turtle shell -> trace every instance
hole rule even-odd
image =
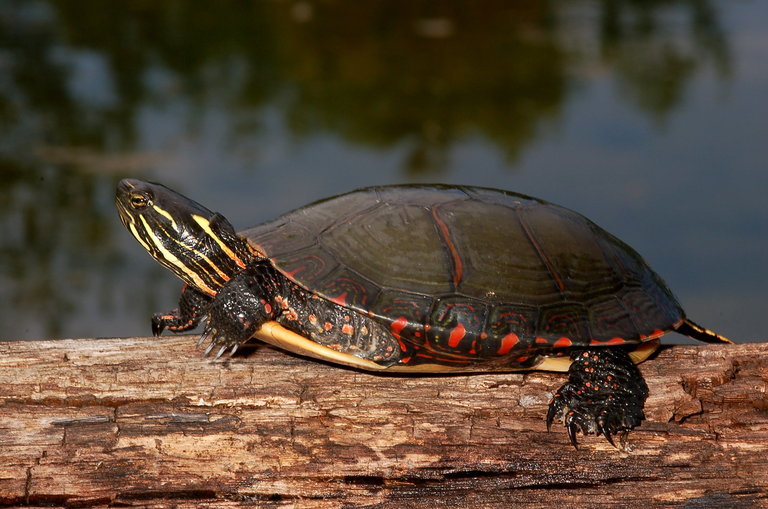
[[[633,344],[656,338],[679,325],[684,317],[682,309],[667,287],[634,250],[583,216],[565,208],[525,195],[485,188],[448,186],[390,186],[367,188],[319,201],[240,233],[283,274],[313,294],[365,314],[387,325],[402,345],[431,360],[487,358],[530,353],[546,354],[571,346]]]

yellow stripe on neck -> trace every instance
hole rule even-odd
[[[155,246],[164,260],[176,267],[180,272],[186,275],[193,284],[195,286],[202,291],[210,295],[214,295],[218,292],[211,288],[201,279],[199,275],[192,271],[162,244],[149,225],[143,216],[139,216],[146,231],[147,231]]]
[[[209,220],[201,216],[192,213],[192,219],[216,242],[229,258],[233,260],[236,264],[242,268],[246,266],[243,260],[239,257],[226,245],[221,238],[212,231]]]

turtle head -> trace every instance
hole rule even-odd
[[[231,224],[222,216],[160,184],[145,182],[133,179],[124,179],[117,185],[116,204],[121,221],[152,257],[188,284],[213,297],[229,279],[246,266],[251,255],[247,243],[236,234]]]

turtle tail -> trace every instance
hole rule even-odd
[[[686,318],[675,328],[676,332],[683,334],[700,341],[708,343],[732,343],[734,342],[725,337],[701,326]]]

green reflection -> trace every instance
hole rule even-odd
[[[197,131],[207,110],[215,109],[232,131],[232,147],[246,146],[263,135],[261,124],[252,120],[268,109],[276,111],[297,140],[328,134],[352,146],[384,151],[403,148],[402,174],[436,174],[446,167],[456,144],[473,136],[489,141],[513,163],[545,126],[556,126],[567,101],[596,60],[614,73],[627,100],[653,119],[663,119],[683,101],[690,80],[710,65],[727,77],[730,53],[713,6],[704,0],[568,2],[538,1],[483,1],[240,2],[52,0],[48,1],[5,1],[0,6],[0,277],[2,281],[0,320],[8,325],[4,337],[64,336],[87,329],[82,322],[116,313],[143,313],[155,303],[124,301],[121,296],[151,285],[156,272],[132,275],[126,253],[118,249],[112,194],[118,175],[140,172],[163,161],[154,155],[155,143],[141,116],[149,109],[179,108],[188,123],[182,130]]]
[[[622,91],[628,99],[657,120],[662,120],[683,100],[686,87],[703,64],[711,63],[718,73],[724,77],[728,74],[730,65],[727,43],[713,5],[703,0],[680,2],[665,0],[601,0],[600,5],[600,38],[601,56],[606,63],[615,70]]]

